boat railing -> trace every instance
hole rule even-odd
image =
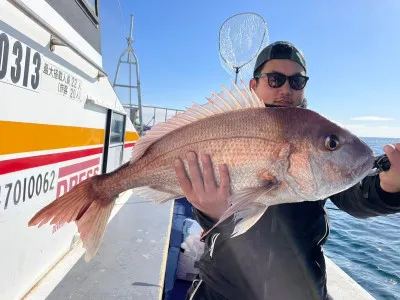
[[[164,122],[171,117],[175,115],[179,112],[183,112],[185,110],[180,109],[155,106],[142,105],[143,125],[145,131],[149,129],[155,125],[159,122]],[[138,116],[139,106],[136,104],[128,105],[130,104],[123,104],[124,109],[130,117],[132,123],[138,126],[140,125],[138,121]]]

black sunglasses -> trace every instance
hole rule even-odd
[[[289,84],[292,89],[297,90],[302,90],[305,86],[309,78],[309,77],[298,74],[297,75],[287,76],[284,74],[276,72],[272,72],[274,73],[265,73],[254,76],[257,78],[267,77],[269,86],[273,88],[278,88],[284,85],[287,79],[289,80]]]

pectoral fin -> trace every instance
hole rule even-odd
[[[255,203],[258,198],[268,193],[280,185],[276,180],[273,181],[267,182],[262,187],[248,188],[244,189],[237,192],[230,197],[230,202],[232,204],[224,213],[219,220],[210,230],[206,232],[203,236],[204,237],[216,227],[229,218],[233,215],[246,210],[253,206],[260,206],[260,203]],[[249,212],[243,215],[249,219],[257,216],[257,220],[253,221],[241,224],[252,224],[246,230],[248,229],[261,217],[262,213],[258,212],[262,210],[256,211],[252,210],[246,212]],[[241,229],[243,225],[242,225],[237,228]]]
[[[235,225],[234,230],[231,236],[231,237],[235,237],[244,233],[254,225],[261,217],[264,214],[268,207],[267,205],[257,203],[257,204],[250,205],[250,206],[240,211],[235,214],[235,219],[239,220]]]

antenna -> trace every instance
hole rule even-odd
[[[140,82],[139,63],[136,55],[132,47],[133,41],[133,25],[134,17],[135,16],[131,15],[130,33],[127,39],[127,43],[128,45],[126,49],[121,55],[118,62],[116,73],[114,79],[113,87],[129,88],[129,106],[130,118],[139,134],[139,135],[143,135],[143,123],[142,108],[141,97]],[[120,69],[121,63],[129,65],[129,84],[118,84],[117,82]],[[133,108],[132,103],[132,89],[136,89],[138,98],[138,107]],[[136,68],[136,85],[132,85],[132,68],[133,64]],[[136,123],[136,119],[139,112],[139,124]],[[127,59],[125,61],[123,57],[127,55]]]

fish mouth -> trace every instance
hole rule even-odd
[[[350,176],[354,179],[362,179],[372,172],[373,170],[374,162],[374,158],[373,156],[369,156],[363,164],[358,168],[350,173]]]

